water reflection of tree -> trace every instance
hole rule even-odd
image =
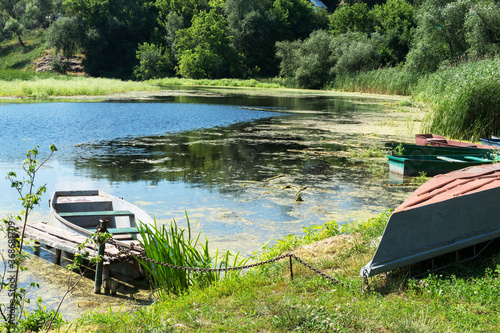
[[[155,183],[163,180],[210,184],[229,183],[236,180],[252,180],[257,181],[280,174],[292,174],[300,172],[318,172],[314,165],[321,165],[322,172],[327,173],[331,164],[341,164],[345,162],[337,159],[322,159],[318,161],[305,158],[303,154],[291,152],[307,148],[293,133],[281,134],[279,140],[249,131],[243,131],[235,126],[230,128],[196,131],[162,136],[137,138],[125,140],[108,141],[82,146],[80,155],[75,162],[75,169],[97,179],[107,179],[112,182],[117,181],[133,182],[138,181],[149,181]]]

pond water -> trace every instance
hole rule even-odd
[[[353,133],[345,129],[355,127],[364,118],[384,115],[379,101],[354,98],[323,96],[194,96],[159,97],[150,101],[4,103],[0,105],[0,185],[3,190],[0,199],[0,213],[4,216],[22,210],[16,194],[2,175],[12,170],[22,175],[20,167],[27,151],[36,145],[40,146],[41,158],[47,156],[49,144],[55,144],[58,150],[36,177],[38,185],[47,184],[47,193],[41,206],[36,208],[30,221],[46,221],[49,211],[47,201],[54,190],[101,189],[135,204],[162,222],[177,221],[182,228],[187,213],[192,221],[198,221],[197,229],[207,236],[212,249],[229,250],[247,255],[259,250],[265,242],[293,233],[300,233],[302,228],[332,220],[342,223],[377,215],[380,211],[398,206],[409,193],[403,188],[385,186],[388,177],[375,177],[362,162],[347,158],[343,152],[363,140],[364,133]],[[41,262],[37,264],[48,268],[53,264]],[[299,191],[303,201],[294,200]]]

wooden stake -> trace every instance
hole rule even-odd
[[[98,263],[96,268],[95,281],[94,289],[94,293],[99,294],[101,293],[102,280],[103,276],[103,260],[101,259]],[[98,249],[98,257],[103,258],[105,251],[105,242],[103,242],[99,244]],[[107,228],[107,221],[103,220],[100,220],[100,232],[106,232]]]

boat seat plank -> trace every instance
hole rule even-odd
[[[464,163],[466,163],[466,161],[455,159],[449,157],[443,156],[436,156],[437,159],[449,162]]]
[[[487,159],[474,156],[464,156],[465,159],[468,160],[482,162],[489,162],[491,161]]]
[[[108,228],[107,231],[112,234],[134,234],[139,233],[138,229],[136,228]]]
[[[100,211],[78,212],[62,212],[58,214],[62,217],[73,217],[94,216],[132,216],[135,214],[128,210],[122,210],[120,211]]]

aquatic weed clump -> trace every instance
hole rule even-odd
[[[181,294],[187,291],[192,286],[205,287],[221,279],[221,272],[212,270],[202,271],[191,270],[188,268],[199,268],[212,269],[212,263],[215,267],[222,268],[230,267],[229,260],[233,259],[233,266],[244,265],[249,258],[238,261],[239,253],[233,257],[228,250],[219,261],[218,250],[212,258],[209,251],[208,241],[206,238],[204,243],[200,241],[201,230],[195,237],[192,233],[191,226],[188,215],[186,213],[187,229],[180,229],[174,219],[169,226],[156,224],[152,225],[141,224],[138,228],[140,242],[144,249],[147,258],[137,258],[148,272],[156,292],[160,294],[165,293]],[[239,270],[224,273],[226,277],[237,275]],[[183,267],[181,268],[171,267],[173,265]]]

